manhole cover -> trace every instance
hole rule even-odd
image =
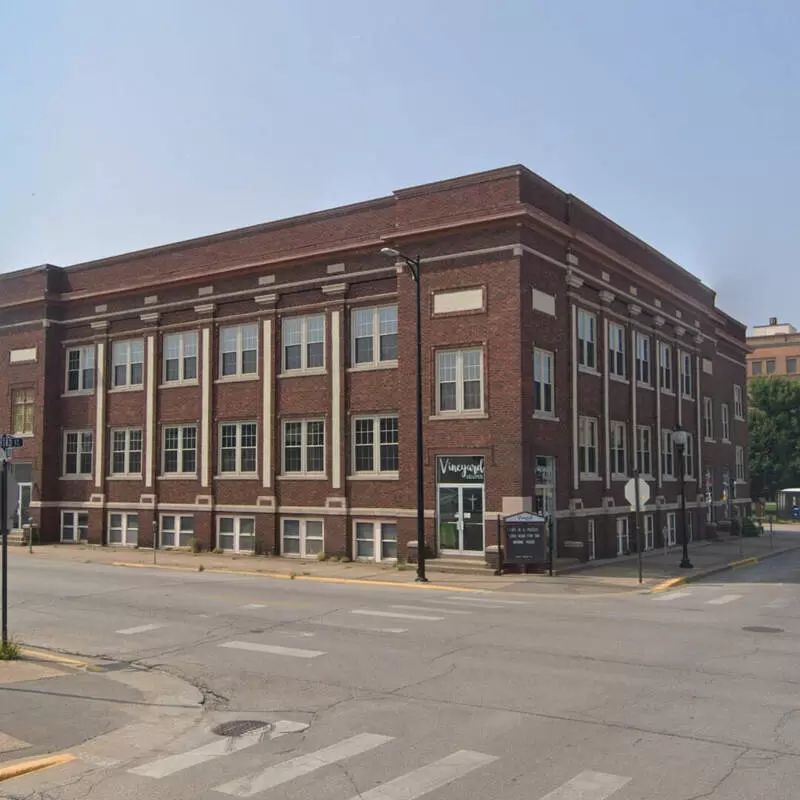
[[[761,626],[746,626],[742,629],[749,632],[762,633],[779,633],[784,632],[783,629],[777,627]]]
[[[265,722],[262,720],[235,720],[219,724],[213,728],[212,732],[217,735],[225,737],[239,737],[251,732],[261,729],[266,731],[272,727],[270,723]]]

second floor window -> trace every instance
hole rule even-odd
[[[483,406],[482,363],[482,352],[479,348],[468,350],[442,351],[437,353],[437,406],[439,412],[459,412],[480,411]]]
[[[637,467],[640,474],[646,476],[652,476],[652,454],[651,429],[647,426],[637,426]]]
[[[34,408],[34,389],[18,389],[12,391],[12,432],[17,435],[33,435]]]
[[[610,424],[610,448],[611,470],[613,475],[623,476],[627,474],[626,423],[612,421]]]
[[[674,446],[673,431],[666,429],[662,431],[662,474],[666,477],[674,477]]]
[[[112,431],[111,460],[111,475],[137,475],[142,473],[142,429],[117,429]]]
[[[694,436],[691,434],[687,434],[687,441],[684,450],[684,474],[685,478],[693,478],[694,474]]]
[[[181,333],[169,334],[164,337],[164,382],[195,381],[198,376],[198,335],[196,331]]]
[[[170,426],[164,428],[163,437],[163,474],[194,474],[197,469],[197,428],[193,426]]]
[[[220,329],[220,376],[225,377],[257,374],[258,342],[258,324],[239,325]]]
[[[93,462],[93,433],[89,431],[67,431],[64,435],[64,476],[91,477]]]
[[[659,348],[659,376],[661,388],[669,392],[673,391],[672,351],[670,344],[660,343]]]
[[[714,441],[714,436],[713,407],[713,402],[711,398],[705,397],[703,401],[704,407],[704,436],[707,441]]]
[[[398,357],[398,344],[397,337],[398,329],[397,306],[393,305],[379,308],[355,309],[352,313],[352,365],[365,365],[396,361]]]
[[[751,364],[751,374],[754,376],[760,376],[763,374],[762,369],[763,365],[761,361],[752,361]]]
[[[283,428],[283,465],[284,473],[302,473],[323,474],[325,470],[325,441],[324,420],[304,420],[302,421],[285,421]]]
[[[692,356],[687,353],[681,353],[681,390],[683,397],[691,399],[693,394]]]
[[[582,475],[598,475],[597,451],[598,447],[597,426],[597,421],[595,418],[581,417],[579,421],[579,470]]]
[[[95,388],[95,349],[93,345],[84,347],[72,348],[67,351],[67,365],[66,388],[67,392],[90,391]]]
[[[741,385],[734,385],[734,417],[739,420],[744,420],[744,412],[743,391]]]
[[[324,314],[304,317],[293,317],[284,319],[282,325],[283,351],[283,371],[298,371],[324,368],[325,324]]]
[[[651,365],[652,361],[651,354],[651,342],[650,337],[644,334],[636,333],[636,378],[637,382],[648,385],[651,383]]]
[[[224,423],[220,425],[220,474],[243,474],[256,472],[257,423],[253,422],[241,422],[239,423]]]
[[[112,346],[112,359],[113,387],[136,386],[141,386],[143,382],[144,341],[140,339],[114,342]]]
[[[621,325],[614,323],[609,323],[608,333],[609,337],[609,364],[608,362],[609,373],[621,378],[625,378],[627,374],[626,363],[625,330]]]
[[[399,469],[399,429],[397,416],[385,416],[381,417],[359,418],[353,421],[354,453],[354,472],[359,473],[396,473]]]
[[[593,370],[597,368],[596,349],[596,318],[594,314],[583,310],[578,310],[577,315],[577,338],[578,360],[579,365]]]
[[[554,411],[554,376],[553,372],[554,358],[552,353],[544,350],[534,349],[534,406],[535,412],[545,415],[552,415]]]
[[[729,406],[726,404],[722,404],[720,408],[720,413],[721,435],[722,440],[726,442],[730,441],[730,421]]]

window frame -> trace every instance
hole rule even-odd
[[[323,517],[306,517],[290,516],[281,518],[280,525],[280,555],[289,558],[302,559],[317,558],[320,554],[325,555],[325,526]],[[286,522],[298,522],[298,533],[297,537],[298,547],[298,553],[287,552],[285,544],[286,540]],[[319,524],[321,532],[319,537],[314,536],[309,539],[308,532],[308,523]],[[320,545],[319,549],[309,552],[308,545],[309,540],[315,542],[319,541]],[[296,538],[292,535],[291,539]]]
[[[32,437],[34,433],[36,398],[35,388],[31,387],[17,387],[10,390],[11,400],[11,426],[13,435],[24,437]],[[28,399],[20,403],[17,399],[23,393]],[[21,410],[22,424],[19,426],[18,414]]]
[[[713,398],[704,395],[703,400],[703,427],[704,441],[706,442],[715,443],[714,432]]]
[[[654,531],[655,533],[655,525],[654,514],[651,513],[642,515],[644,520],[643,529],[644,551],[646,552],[654,550],[655,542]]]
[[[593,372],[597,372],[597,314],[578,307],[577,311],[576,328],[577,360],[579,368]],[[585,334],[589,334],[591,338],[586,338]]]
[[[246,420],[240,421],[224,420],[218,422],[217,476],[257,476],[259,467],[258,454],[258,424],[256,420]],[[235,468],[232,470],[224,469],[223,451],[234,449]],[[235,443],[233,448],[224,446],[224,435],[223,431],[226,427],[235,429]],[[245,425],[253,427],[253,443],[245,447],[243,443]],[[253,456],[252,461],[253,469],[243,469],[244,450],[253,450]]]
[[[281,455],[282,475],[289,477],[308,476],[318,478],[324,478],[327,474],[327,435],[325,419],[320,417],[299,419],[283,419],[281,426]],[[322,425],[322,470],[308,470],[308,451],[310,447],[320,447],[320,445],[308,445],[308,427],[310,423]],[[286,457],[287,445],[287,426],[300,424],[300,470],[288,470]],[[293,443],[292,447],[299,447]]]
[[[652,386],[653,366],[652,340],[649,334],[644,333],[640,331],[635,331],[635,354],[636,381],[638,386],[644,386],[648,387]]]
[[[667,531],[666,544],[667,547],[673,547],[677,545],[677,513],[674,511],[669,511],[666,515],[665,527]]]
[[[640,477],[653,478],[653,462],[652,431],[651,426],[647,425],[636,425],[636,463]],[[645,463],[645,454],[647,459],[647,469],[644,469]],[[644,437],[646,439],[647,447],[643,447]],[[646,433],[646,437],[642,435]]]
[[[169,333],[164,333],[162,341],[162,383],[168,386],[197,384],[199,380],[199,332],[195,330],[186,330]],[[178,353],[177,358],[167,358],[169,341],[177,338],[178,344]],[[178,377],[170,378],[168,374],[168,361],[177,361],[178,367]],[[188,359],[194,359],[194,376],[186,377],[186,367]],[[187,355],[187,342],[193,342],[194,353]]]
[[[60,527],[59,532],[60,534],[59,543],[78,544],[89,541],[89,514],[87,510],[73,509],[62,509],[60,512]],[[64,531],[65,527],[69,527],[77,534],[77,538],[73,538],[67,541],[64,537]],[[65,520],[67,516],[72,516],[72,524],[68,526],[65,525]],[[86,519],[86,524],[82,526],[79,521],[82,514]],[[86,535],[85,539],[81,537],[80,530],[85,527],[86,531]]]
[[[436,412],[438,416],[479,415],[485,413],[485,377],[484,352],[482,347],[465,347],[461,348],[449,348],[437,350],[435,355],[436,383]],[[464,359],[466,355],[476,353],[480,356],[478,360],[479,376],[479,398],[480,402],[478,408],[465,408],[465,388],[467,383],[473,383],[474,380],[466,381],[464,377]],[[442,409],[442,383],[455,383],[455,409]],[[455,375],[453,381],[442,381],[442,357],[455,355]]]
[[[96,348],[94,344],[66,348],[65,373],[65,394],[92,394],[96,389],[97,375]],[[70,372],[77,372],[78,384],[77,388],[70,388]],[[72,353],[78,353],[78,363],[77,370],[71,368],[70,357]],[[86,378],[91,375],[90,387]],[[91,362],[91,366],[87,366],[87,360]]]
[[[689,400],[694,400],[694,377],[692,371],[692,354],[681,350],[680,363],[680,390],[682,399]]]
[[[597,417],[579,416],[578,444],[579,474],[581,478],[594,478],[599,476],[599,462],[598,458],[599,442],[599,436],[598,421]],[[593,443],[584,443],[584,434],[592,429],[593,433]],[[592,450],[594,453],[594,469],[588,469],[591,467],[590,458]]]
[[[250,322],[231,325],[220,326],[218,334],[218,344],[219,360],[218,379],[222,381],[240,379],[259,379],[259,357],[260,347],[258,322]],[[225,373],[225,354],[234,353],[235,366],[234,371],[230,373]],[[244,353],[254,352],[255,354],[252,370],[244,371]],[[225,334],[235,331],[235,346],[233,350],[225,350]],[[246,337],[245,332],[251,330],[254,335],[255,348],[244,348]]]
[[[355,561],[379,563],[397,563],[398,524],[396,520],[386,519],[372,519],[354,518],[352,530],[353,544],[353,556]],[[370,525],[372,529],[372,536],[371,540],[373,552],[373,556],[358,556],[358,543],[369,540],[358,537],[359,525]],[[395,556],[384,556],[384,542],[394,542]],[[395,539],[384,538],[384,529],[386,525],[394,527]]]
[[[399,356],[399,314],[397,303],[376,306],[356,307],[351,309],[350,318],[350,345],[351,367],[357,369],[367,369],[382,366],[394,366],[398,364]],[[372,313],[371,330],[369,336],[357,336],[358,329],[356,320],[359,314],[363,314]],[[368,361],[359,361],[357,344],[358,340],[371,338],[372,354],[373,358]],[[395,358],[383,358],[381,345],[384,336],[395,336]],[[394,309],[394,332],[381,332],[381,312]]]
[[[790,356],[785,358],[786,368],[786,375],[793,375],[797,374],[797,356]],[[790,363],[793,364],[793,368],[790,370]]]
[[[661,473],[663,478],[671,479],[675,478],[675,469],[676,465],[675,456],[675,447],[673,433],[671,429],[666,428],[661,430]]]
[[[733,388],[734,402],[734,419],[740,421],[745,421],[744,412],[744,402],[743,387],[735,383]]]
[[[746,477],[744,453],[744,447],[739,445],[735,446],[735,482],[740,483],[746,483]]]
[[[141,477],[144,452],[144,433],[142,427],[132,427],[112,428],[109,433],[109,477]],[[115,471],[115,454],[123,452],[124,470],[120,471]],[[139,470],[131,470],[131,453],[139,453]],[[124,450],[116,450],[116,434],[124,434]],[[132,434],[139,433],[139,446],[138,450],[131,448]]]
[[[763,364],[763,360],[752,360],[751,363],[751,375],[755,377],[760,377],[764,375]]]
[[[256,517],[245,514],[221,514],[216,516],[216,522],[215,526],[216,538],[215,545],[225,553],[255,553],[255,549],[257,533]],[[241,523],[244,521],[251,521],[253,530],[252,533],[245,533],[244,536],[253,538],[253,545],[252,549],[241,549]],[[234,548],[223,548],[221,541],[222,535],[234,537]],[[231,533],[225,532],[224,534],[221,532],[222,520],[233,520],[233,530]]]
[[[134,390],[143,388],[144,382],[145,345],[143,337],[111,341],[111,387],[109,391],[128,389],[126,390]],[[117,382],[117,367],[123,367],[125,371],[124,380]],[[138,364],[140,368],[140,379],[134,383],[134,368]],[[121,350],[123,358],[117,359]],[[135,358],[139,353],[139,347],[141,359]],[[133,353],[136,345],[137,352]]]
[[[534,396],[534,415],[551,418],[555,416],[555,353],[535,346],[533,358]],[[547,376],[550,380],[544,380],[543,366],[547,363]],[[549,387],[549,409],[546,402],[547,387]],[[541,402],[537,402],[537,384],[540,384],[538,397]],[[537,381],[537,362],[539,378]]]
[[[107,515],[107,541],[109,546],[137,547],[140,529],[138,512],[132,512],[131,511],[109,511]],[[129,541],[129,533],[132,529],[131,522],[131,518],[135,518],[135,532],[136,536],[135,541]],[[119,542],[112,541],[112,530],[119,530],[121,539]],[[112,525],[112,519],[117,516],[120,517],[120,525],[116,526]]]
[[[63,438],[62,477],[68,479],[87,480],[92,478],[94,470],[94,458],[95,454],[94,441],[94,431],[90,429],[72,429],[63,431]],[[68,444],[69,436],[77,436],[75,453],[76,467],[76,472],[67,472],[67,462],[69,457]],[[81,457],[88,453],[90,464],[88,471],[81,470]],[[88,451],[84,448],[84,443],[87,438],[90,444]]]
[[[728,403],[722,403],[720,406],[720,423],[721,427],[720,432],[722,442],[727,443],[731,442],[730,433],[730,409]]]
[[[366,415],[359,415],[351,418],[351,448],[352,465],[351,474],[356,475],[368,475],[399,476],[399,414]],[[366,447],[371,446],[373,468],[362,470],[358,468],[359,461],[358,452],[359,447]],[[396,452],[395,462],[397,469],[382,469],[382,451],[384,447],[393,447]],[[358,422],[371,422],[372,443],[358,443]],[[395,442],[382,442],[383,435],[382,421],[394,420]]]
[[[765,359],[765,373],[767,376],[776,374],[777,368],[777,358]]]
[[[327,339],[326,313],[314,314],[284,316],[281,320],[281,360],[282,374],[292,375],[301,374],[321,374],[325,372],[327,367],[327,355],[326,351]],[[300,322],[300,340],[299,344],[301,356],[299,367],[287,367],[287,347],[297,347],[298,343],[288,344],[287,326],[294,322]],[[322,344],[322,365],[308,366],[309,344]],[[322,341],[309,341],[309,322],[313,319],[322,319]]]
[[[627,343],[626,330],[624,326],[615,322],[609,322],[608,327],[608,368],[609,376],[621,380],[627,380],[628,376],[627,371]]]
[[[627,429],[626,423],[618,421],[610,421],[609,426],[609,448],[612,478],[627,478],[628,470]],[[618,469],[622,463],[622,470]]]
[[[161,476],[174,476],[188,478],[196,477],[198,472],[198,425],[192,424],[169,423],[162,426],[161,433]],[[167,453],[167,432],[174,429],[178,431],[177,448],[169,448],[169,452],[177,452],[177,469],[168,471],[166,467]],[[194,451],[194,469],[190,471],[183,468],[185,463],[185,453]],[[187,448],[185,444],[185,435],[187,430],[194,431],[194,448]]]
[[[685,446],[683,455],[684,459],[684,480],[695,480],[694,467],[694,434],[687,431],[687,441]]]
[[[659,342],[658,350],[659,354],[659,378],[661,391],[668,394],[675,394],[673,360],[673,348],[668,342]],[[668,357],[665,365],[664,358],[665,353]]]
[[[196,535],[194,514],[188,514],[177,512],[173,513],[168,512],[159,514],[159,529],[158,533],[159,539],[158,545],[162,548],[167,549],[186,549],[191,548]],[[172,544],[166,544],[164,540],[166,529],[165,519],[171,518],[176,522],[171,534],[175,537]],[[185,535],[183,528],[183,520],[191,520],[192,524],[191,537],[192,541],[187,544],[181,544],[181,537]]]

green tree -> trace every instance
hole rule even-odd
[[[753,380],[749,386],[749,467],[752,497],[766,497],[772,500],[779,489],[800,485],[800,381],[779,377],[772,377]]]

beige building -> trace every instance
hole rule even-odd
[[[747,343],[751,351],[748,355],[748,378],[755,378],[773,375],[800,377],[800,333],[793,325],[786,323],[778,323],[777,317],[771,317],[768,325],[754,326],[752,335],[747,338]]]

